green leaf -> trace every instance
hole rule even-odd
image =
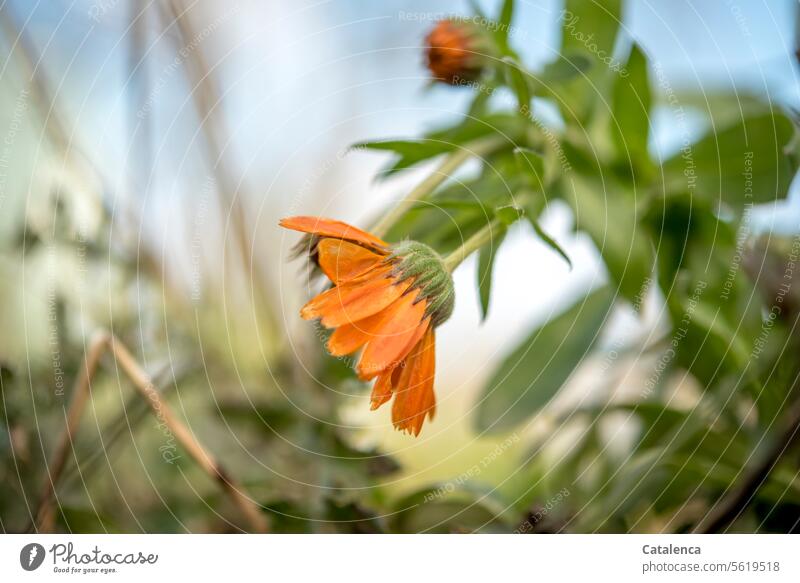
[[[519,220],[524,214],[524,209],[515,205],[505,205],[507,206],[502,206],[495,209],[495,217],[499,219],[502,224],[507,227]]]
[[[507,84],[514,92],[517,98],[519,110],[527,115],[530,113],[531,92],[529,84],[530,76],[526,69],[516,60],[512,57],[506,56],[503,60],[505,75]]]
[[[369,141],[357,143],[351,146],[351,150],[366,149],[389,151],[402,155],[406,155],[411,154],[419,150],[430,150],[438,153],[447,149],[446,145],[428,142],[423,139],[418,140],[391,140]]]
[[[499,249],[504,239],[506,233],[504,231],[478,251],[478,269],[477,273],[479,294],[481,307],[481,320],[484,321],[488,314],[492,284],[493,269],[496,256]]]
[[[498,532],[509,532],[509,528],[503,521],[503,516],[508,508],[508,502],[500,497],[496,489],[489,489],[472,482],[466,471],[457,484],[456,481],[435,484],[413,492],[398,501],[390,515],[391,531],[402,533]]]
[[[573,85],[581,85],[591,73],[593,68],[593,62],[584,51],[571,51],[560,54],[557,59],[549,63],[538,73],[534,72],[530,73],[530,83],[535,94],[552,99],[559,103],[565,99],[572,102],[575,92]]]
[[[549,235],[543,230],[536,219],[532,217],[529,217],[529,221],[537,234],[542,241],[562,257],[567,263],[571,271],[573,266],[569,257],[560,245]]]
[[[513,19],[514,5],[514,0],[504,0],[498,19],[498,22],[507,30],[511,23]]]
[[[638,225],[639,213],[636,207],[636,200],[626,188],[605,177],[604,181],[591,177],[581,176],[573,172],[569,176],[565,197],[575,213],[576,228],[589,234],[600,252],[611,276],[618,286],[621,294],[633,303],[649,281],[654,263],[653,253],[647,231]]]
[[[494,90],[493,87],[486,90],[477,90],[467,110],[467,117],[479,117],[485,114],[489,100]]]
[[[439,141],[422,139],[418,140],[391,140],[364,142],[353,144],[352,150],[363,149],[394,152],[397,156],[397,160],[388,168],[381,172],[381,176],[385,177],[400,170],[408,168],[424,161],[448,152],[455,148],[455,144]]]
[[[559,84],[573,79],[592,69],[592,60],[583,52],[571,52],[569,53],[560,55],[558,59],[547,64],[539,74],[534,74],[534,79],[547,88],[555,84]]]
[[[576,49],[589,52],[594,60],[599,60],[612,54],[617,34],[621,21],[621,0],[566,0],[565,9],[561,14],[562,22],[562,52],[571,49]]]
[[[611,122],[613,136],[619,158],[632,166],[635,171],[646,166],[650,161],[648,150],[648,139],[652,98],[648,75],[646,57],[639,47],[634,43],[625,66],[626,75],[618,74],[614,79],[612,95],[613,118]]]
[[[544,190],[545,180],[544,159],[542,154],[528,148],[516,147],[514,153],[520,172],[527,177],[526,181],[531,189],[537,192],[541,192]]]
[[[677,101],[684,109],[691,109],[702,115],[715,127],[721,128],[737,123],[743,118],[751,117],[767,113],[775,106],[766,99],[767,96],[741,90],[731,92],[723,89],[717,90],[706,88],[701,91],[682,91],[677,88],[672,94],[668,95],[664,92],[657,92],[655,96],[657,105],[671,109]]]
[[[641,419],[643,427],[637,440],[636,450],[641,451],[655,447],[661,447],[669,433],[685,420],[687,413],[656,401],[650,401],[628,404],[612,405],[605,409],[606,414],[615,411],[623,411],[637,416]]]
[[[387,178],[398,172],[439,155],[453,151],[465,144],[491,134],[500,134],[512,144],[522,139],[527,128],[520,123],[519,116],[505,113],[485,114],[475,117],[466,116],[455,124],[427,132],[423,137],[415,140],[386,140],[362,142],[351,146],[355,149],[361,148],[373,150],[394,152],[397,156],[390,166],[383,170],[379,178]]]
[[[498,19],[498,24],[496,36],[498,44],[503,52],[509,53],[509,45],[508,41],[511,23],[513,19],[514,7],[514,0],[504,0]]]
[[[614,46],[621,19],[621,0],[566,0],[565,8],[560,15],[562,27],[562,43],[560,54],[564,55],[581,53],[592,63],[586,80],[582,75],[558,92],[559,106],[565,118],[587,122],[595,108],[599,108],[600,96],[605,97],[608,90],[608,78],[610,74],[618,72],[622,65],[613,56]]]
[[[510,430],[538,411],[551,400],[592,348],[613,304],[615,294],[611,288],[603,287],[582,298],[565,312],[538,328],[515,349],[500,365],[487,385],[478,407],[476,423],[478,428],[483,431],[497,432]]]
[[[698,285],[690,296],[674,297],[672,301],[675,305],[670,307],[674,327],[680,332],[681,340],[675,351],[676,362],[688,370],[707,386],[712,386],[721,378],[729,374],[737,375],[742,386],[760,393],[760,384],[750,363],[751,345],[744,337],[743,321],[729,321],[719,305],[712,299],[705,298],[709,292]]]
[[[728,204],[736,212],[742,212],[749,203],[766,203],[785,198],[791,181],[797,169],[785,149],[794,136],[794,128],[790,119],[784,115],[776,112],[749,117],[714,133],[710,133],[693,145],[685,148],[663,164],[668,192],[689,192],[713,201],[720,200]]]

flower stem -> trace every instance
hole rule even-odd
[[[443,262],[446,269],[452,273],[458,265],[465,260],[468,256],[499,235],[505,227],[498,219],[494,219],[474,234],[468,239],[457,249],[444,258]]]
[[[510,225],[504,224],[499,218],[495,218],[487,224],[468,239],[457,249],[444,258],[443,262],[446,269],[451,272],[472,253],[476,251],[494,238],[499,237]],[[520,207],[526,205],[533,195],[531,191],[524,191],[515,199],[516,206]]]
[[[417,202],[431,193],[459,167],[472,157],[480,157],[503,145],[504,139],[500,136],[491,136],[467,144],[448,155],[438,168],[418,185],[391,210],[380,219],[370,230],[374,234],[378,237],[383,237],[396,222]]]

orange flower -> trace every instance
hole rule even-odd
[[[435,367],[435,328],[450,316],[453,306],[453,282],[437,253],[423,244],[410,241],[392,245],[364,231],[342,222],[323,218],[298,216],[282,219],[280,226],[312,235],[309,251],[321,270],[335,285],[308,302],[301,310],[301,317],[308,320],[319,318],[323,326],[335,329],[326,345],[333,356],[343,356],[362,350],[356,370],[362,380],[376,379],[371,396],[371,409],[376,409],[394,397],[391,420],[397,429],[418,435],[426,417],[433,418],[435,411],[434,381]]]
[[[428,35],[426,39],[427,49],[427,65],[435,79],[453,85],[457,85],[474,80],[479,76],[482,70],[482,61],[483,43],[479,30],[469,22],[450,19],[446,19],[438,22]]]

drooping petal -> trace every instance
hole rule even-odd
[[[394,367],[406,357],[426,331],[430,324],[429,319],[424,318],[426,302],[420,301],[415,303],[418,293],[418,291],[406,294],[384,311],[388,313],[379,329],[375,330],[364,350],[357,366],[357,373],[362,380],[367,380],[375,377],[385,370]]]
[[[343,356],[354,352],[370,341],[381,339],[397,327],[395,323],[418,312],[418,307],[410,314],[405,313],[413,306],[414,299],[418,296],[416,291],[402,296],[384,309],[379,312],[361,320],[339,326],[329,338],[327,346],[330,353],[335,356]],[[402,360],[423,333],[424,329],[418,333],[418,337],[409,341],[405,351],[396,360]]]
[[[391,266],[375,268],[356,278],[326,291],[314,298],[301,309],[301,317],[305,319],[321,318],[321,322],[325,327],[332,328],[355,322],[379,312],[396,300],[410,287],[411,281],[399,282],[390,276]]]
[[[339,357],[354,353],[370,340],[370,336],[364,329],[362,323],[378,315],[374,315],[370,317],[359,321],[359,325],[353,324],[345,324],[335,329],[329,338],[326,345],[329,353],[333,356]]]
[[[383,256],[364,247],[344,240],[331,238],[322,238],[317,245],[318,264],[325,275],[336,285],[364,274],[370,269],[375,267],[383,260]]]
[[[310,233],[322,236],[348,240],[363,244],[369,247],[384,251],[388,249],[389,244],[369,233],[341,221],[319,217],[307,216],[295,216],[282,219],[279,224],[285,228],[302,232]]]
[[[381,328],[397,314],[397,307],[401,305],[402,296],[383,310],[359,321],[340,326],[333,332],[327,343],[328,350],[334,356],[342,356],[350,354],[356,351],[380,333]]]
[[[392,420],[395,428],[412,433],[417,437],[427,415],[432,419],[435,412],[435,397],[433,389],[435,370],[435,331],[430,327],[423,337],[405,360],[404,368],[399,379],[393,387],[394,399],[392,410]]]
[[[385,371],[379,376],[373,387],[371,395],[371,410],[375,410],[388,401],[389,401],[392,395],[392,378],[395,369]]]

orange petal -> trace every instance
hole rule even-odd
[[[284,228],[323,236],[349,240],[361,243],[367,246],[381,250],[388,248],[389,244],[369,233],[340,221],[320,217],[304,216],[295,216],[282,219],[279,224]]]
[[[392,380],[394,369],[385,372],[379,376],[374,385],[371,395],[371,410],[374,410],[390,400],[392,393]]]
[[[435,395],[433,389],[435,370],[435,333],[433,329],[429,328],[422,339],[417,344],[406,360],[404,369],[394,388],[394,401],[392,409],[392,420],[395,428],[411,433],[418,436],[426,416],[432,419],[435,412]]]
[[[345,324],[337,328],[331,335],[327,342],[327,348],[330,354],[337,357],[351,354],[356,351],[369,341],[370,336],[365,330],[362,323],[378,315],[374,315],[363,320],[359,321],[358,325],[354,324]]]
[[[384,326],[388,316],[393,313],[392,307],[400,300],[397,300],[388,307],[378,313],[353,323],[343,325],[337,328],[332,334],[328,341],[327,346],[330,353],[334,356],[342,356],[350,354],[356,351],[373,338],[376,333]]]
[[[363,275],[326,291],[314,298],[301,309],[301,317],[305,319],[321,318],[322,325],[331,328],[354,322],[372,315],[382,310],[401,296],[412,285],[410,280],[400,283],[390,276],[391,266],[374,268]]]
[[[339,239],[329,238],[324,238],[317,244],[318,260],[319,265],[324,274],[336,285],[361,275],[370,269],[376,266],[383,260],[383,256],[375,253],[362,246]]]
[[[330,353],[335,356],[343,356],[353,353],[369,341],[378,339],[385,334],[384,328],[391,325],[392,321],[398,318],[398,313],[407,309],[410,302],[414,303],[407,296],[416,297],[416,293],[402,296],[383,310],[366,318],[349,324],[345,324],[337,328],[328,340],[327,346]],[[416,340],[410,341],[404,353],[398,357],[397,361],[402,360],[419,338],[417,336]],[[419,332],[418,336],[421,337],[424,329]]]
[[[381,326],[375,330],[365,348],[357,367],[358,376],[364,380],[375,377],[387,368],[394,367],[405,358],[425,332],[429,325],[428,318],[423,322],[426,305],[425,301],[415,302],[419,292],[407,293],[381,313],[382,319]]]

